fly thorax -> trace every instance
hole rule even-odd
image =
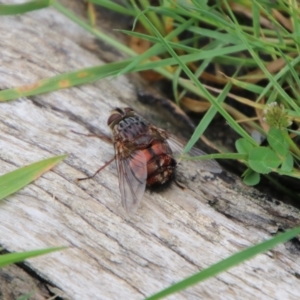
[[[123,141],[132,141],[136,139],[138,137],[146,133],[149,123],[139,116],[131,116],[133,117],[128,117],[121,120],[115,127],[116,132],[117,132]]]

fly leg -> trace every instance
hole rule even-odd
[[[112,139],[109,137],[105,135],[89,134],[80,133],[72,130],[70,131],[76,134],[85,136],[90,137],[97,137],[111,144],[113,143]],[[87,177],[81,178],[77,178],[77,181],[80,181],[93,178],[95,176],[102,170],[112,162],[115,158],[115,156],[107,162],[101,167],[92,175]]]
[[[107,162],[101,167],[92,175],[87,177],[82,178],[78,178],[77,181],[80,181],[93,178],[96,175],[107,166],[114,160],[115,160],[115,156]]]

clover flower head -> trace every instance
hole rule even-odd
[[[288,119],[288,114],[285,110],[284,106],[282,104],[278,105],[276,101],[266,105],[265,109],[263,110],[264,116],[263,120],[267,123],[268,123],[270,127],[276,128],[281,130],[285,129],[291,125],[293,123]]]

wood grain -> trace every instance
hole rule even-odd
[[[142,205],[134,216],[127,216],[120,205],[120,195],[115,165],[111,164],[92,180],[77,182],[76,178],[91,174],[114,155],[112,146],[100,139],[76,135],[72,131],[87,133],[91,130],[98,133],[109,134],[106,121],[112,107],[130,105],[147,117],[147,111],[137,102],[134,82],[123,76],[113,80],[105,79],[95,83],[0,104],[0,174],[4,173],[33,162],[55,155],[69,153],[68,158],[54,169],[0,204],[0,244],[9,251],[21,251],[61,245],[70,246],[67,250],[27,261],[26,265],[51,285],[61,290],[71,299],[141,299],[156,292],[249,246],[269,238],[280,229],[286,229],[300,224],[299,211],[251,188],[245,187],[238,178],[226,172],[219,176],[197,170],[195,164],[184,163],[178,177],[187,187],[184,191],[173,185],[159,193],[146,191]],[[0,88],[4,89],[27,84],[68,71],[103,64],[100,58],[83,47],[81,43],[93,43],[93,38],[51,8],[15,17],[1,17],[0,32]],[[167,299],[299,299],[300,289],[299,281],[300,267],[298,240],[280,246],[243,264]]]

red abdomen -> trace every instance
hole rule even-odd
[[[154,139],[148,148],[142,150],[146,158],[147,164],[147,186],[152,186],[164,184],[173,178],[175,170],[176,165],[176,161],[172,158],[172,152],[167,142],[158,141]]]

